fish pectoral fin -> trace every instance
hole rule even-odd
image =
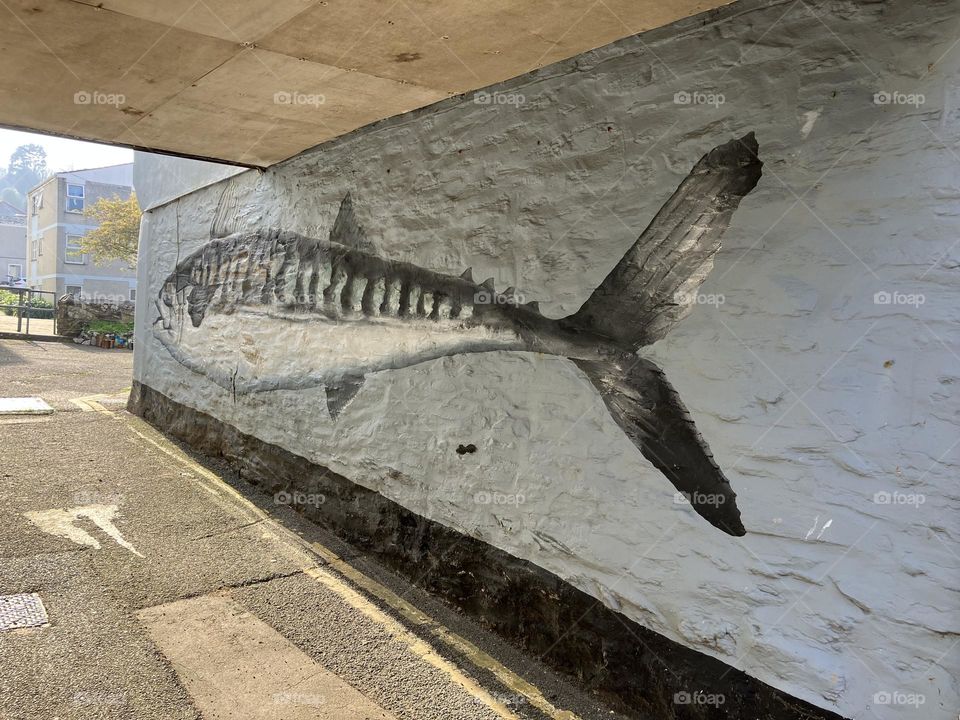
[[[327,405],[331,419],[335,420],[351,401],[363,386],[366,378],[362,375],[347,375],[335,383],[325,385]]]
[[[711,524],[730,535],[741,536],[745,534],[733,489],[716,462],[679,396],[658,366],[651,361],[630,356],[624,360],[625,370],[611,363],[582,360],[572,361],[584,372],[601,395],[612,417],[640,451],[674,486],[695,511]]]

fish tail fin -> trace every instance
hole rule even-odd
[[[658,366],[649,360],[629,356],[620,364],[583,360],[573,360],[598,390],[613,418],[640,451],[674,486],[695,511],[711,524],[730,535],[741,536],[746,534],[736,502],[736,495],[714,458],[677,393]]]
[[[576,313],[560,321],[568,329],[599,334],[627,347],[635,348],[656,342],[692,310],[698,289],[713,267],[713,259],[720,247],[720,239],[740,201],[756,186],[762,174],[756,139],[753,132],[718,146],[702,157],[624,256]]]

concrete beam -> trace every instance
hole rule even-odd
[[[0,41],[6,68],[0,79],[0,125],[240,165],[264,167],[370,123],[498,82],[611,42],[722,5],[725,0],[609,0],[591,5],[565,0],[492,0],[482,3],[458,0],[438,4],[422,0],[257,0],[171,0],[160,4],[127,0],[9,0],[0,9],[5,30]]]

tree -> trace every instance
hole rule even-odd
[[[37,144],[20,145],[11,155],[5,183],[17,189],[21,195],[25,195],[32,188],[47,177],[46,152],[42,146]]]
[[[134,192],[126,199],[116,196],[109,198],[102,198],[85,209],[84,215],[99,222],[99,226],[86,234],[81,242],[82,251],[91,255],[96,264],[101,265],[117,260],[127,263],[131,268],[135,267],[137,260],[139,226],[141,212]]]
[[[0,190],[0,200],[7,202],[20,210],[25,209],[25,201],[23,195],[17,191],[17,189],[11,186],[9,186]]]

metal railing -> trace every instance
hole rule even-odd
[[[35,319],[46,319],[37,316],[49,313],[53,323],[53,334],[57,334],[56,317],[56,292],[34,290],[29,288],[0,285],[0,291],[6,291],[17,295],[17,304],[0,304],[0,311],[9,309],[16,310],[17,322],[17,333],[23,332],[26,336],[30,334],[30,324],[31,316]],[[50,296],[51,308],[33,306],[33,299],[37,297]],[[24,330],[24,319],[26,321]]]

